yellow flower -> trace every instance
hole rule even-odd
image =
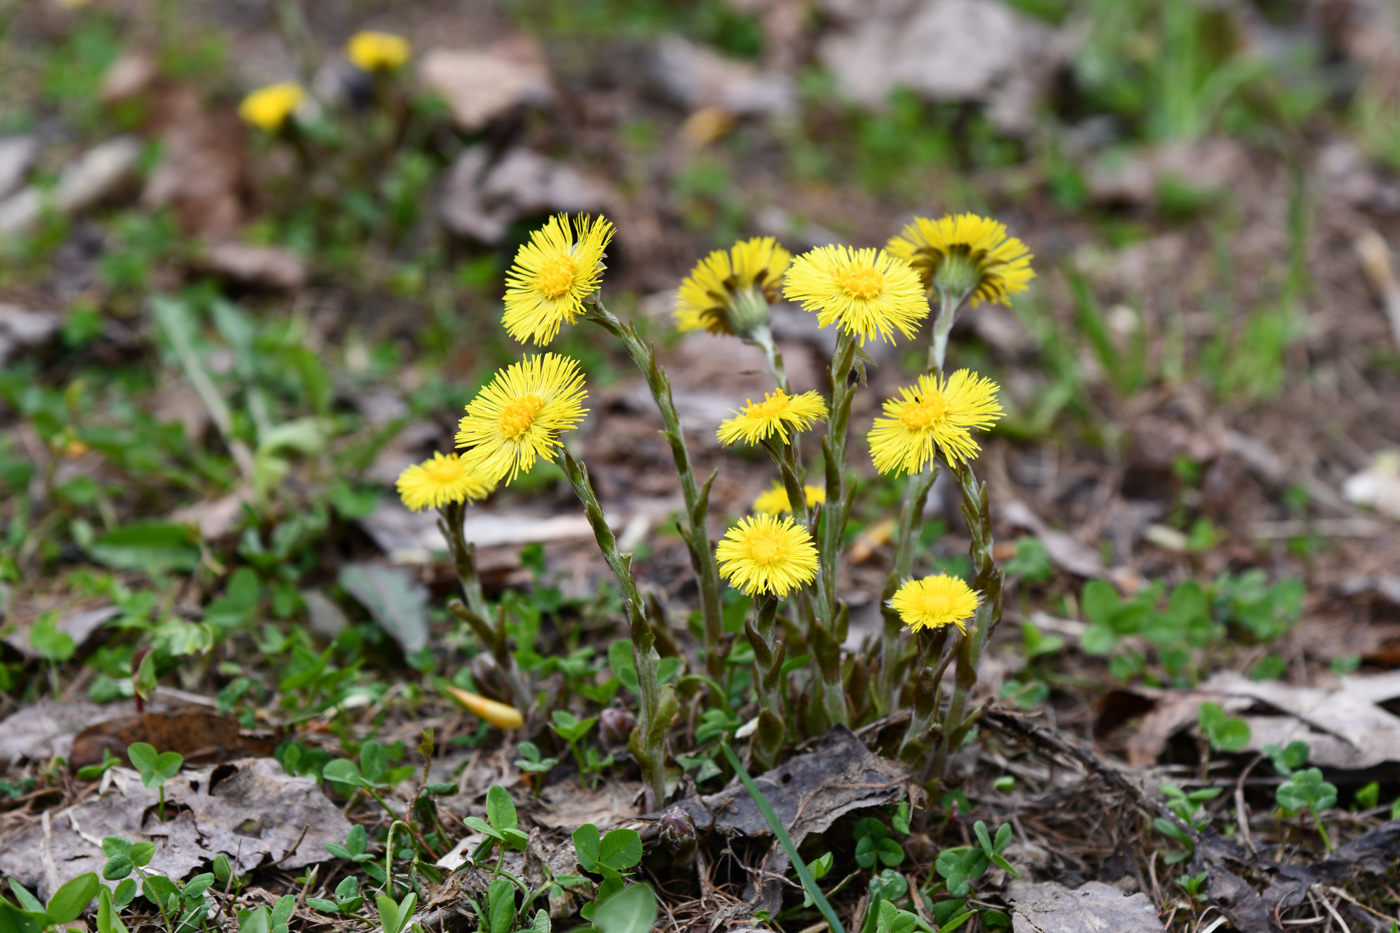
[[[792,510],[787,492],[781,484],[775,483],[771,488],[758,496],[753,507],[756,512],[775,516]],[[804,485],[806,504],[809,509],[816,505],[826,501],[826,493],[823,487],[811,485]]]
[[[455,439],[458,447],[469,448],[461,457],[470,469],[496,482],[513,481],[522,470],[528,471],[538,458],[553,460],[560,445],[559,432],[576,427],[587,411],[581,404],[586,397],[583,374],[577,360],[549,353],[526,358],[502,371],[468,405]]]
[[[409,509],[417,511],[430,507],[441,508],[447,504],[479,501],[491,492],[495,484],[485,477],[470,470],[456,453],[445,455],[436,452],[433,458],[407,468],[400,474],[396,485],[402,500]]]
[[[818,555],[810,534],[791,518],[777,518],[767,514],[742,519],[726,533],[716,547],[716,556],[721,574],[733,586],[746,594],[769,593],[782,597],[790,591],[815,579],[818,566]]]
[[[788,425],[798,430],[806,430],[817,421],[826,417],[827,411],[824,400],[814,390],[792,396],[778,389],[766,395],[764,401],[757,403],[747,399],[745,408],[734,417],[723,421],[717,432],[718,439],[727,446],[742,440],[751,445],[776,434],[784,444],[788,442]]]
[[[451,685],[444,685],[444,689],[466,709],[480,718],[504,730],[519,729],[524,723],[524,718],[515,707],[493,700]]]
[[[995,423],[1003,412],[996,398],[999,388],[994,382],[964,369],[949,377],[921,375],[915,386],[899,389],[900,397],[887,400],[883,406],[886,417],[876,418],[868,437],[875,465],[881,473],[901,472],[907,474],[920,471],[934,458],[936,446],[946,461],[966,460],[977,455],[980,449],[970,432],[971,428],[985,429]]]
[[[978,595],[961,578],[940,574],[916,580],[909,580],[899,588],[890,602],[890,606],[899,614],[902,621],[913,630],[936,629],[954,625],[962,632],[966,633],[966,623],[974,614],[979,603]]]
[[[784,297],[818,313],[819,326],[825,327],[836,321],[851,335],[860,337],[861,345],[868,339],[892,340],[894,330],[909,338],[930,309],[917,274],[907,265],[884,251],[871,248],[859,249],[831,245],[817,248],[796,258],[786,276]]]
[[[909,263],[919,273],[926,289],[942,279],[958,295],[971,290],[973,307],[983,301],[1004,303],[1007,296],[1025,290],[1035,274],[1030,266],[1031,254],[1020,240],[1008,237],[1005,224],[969,213],[942,217],[938,221],[918,217],[887,244],[886,251]]]
[[[583,300],[597,289],[604,266],[601,261],[614,231],[613,225],[603,217],[575,216],[572,227],[566,214],[559,214],[533,233],[529,242],[521,246],[507,277],[503,323],[512,337],[521,342],[531,340],[537,345],[547,344],[556,336],[562,324],[573,322],[583,310]]]
[[[404,65],[411,54],[411,43],[405,38],[395,34],[373,31],[360,31],[351,37],[346,47],[346,54],[350,61],[360,70],[368,72],[396,70]]]
[[[743,337],[757,324],[767,324],[767,304],[779,298],[783,274],[789,266],[791,256],[772,236],[736,242],[729,250],[716,250],[700,261],[682,283],[678,292],[674,313],[677,328],[683,332],[703,329],[716,334],[738,334]]]
[[[307,96],[305,90],[296,82],[283,82],[264,87],[250,93],[242,101],[238,110],[239,117],[246,123],[270,133],[276,132],[301,105]]]

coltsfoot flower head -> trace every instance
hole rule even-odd
[[[499,372],[466,408],[466,416],[460,420],[456,446],[469,449],[461,456],[469,468],[495,482],[513,481],[522,470],[528,471],[538,459],[554,460],[560,446],[559,433],[577,426],[587,412],[581,403],[586,397],[583,374],[577,360],[548,353],[529,357]]]
[[[995,382],[964,369],[949,377],[926,375],[920,377],[914,386],[901,388],[898,396],[883,403],[885,417],[876,418],[868,438],[875,466],[882,473],[915,473],[925,468],[938,452],[947,461],[973,459],[981,449],[970,433],[972,428],[985,429],[997,421],[1003,412],[996,398],[999,388]]]
[[[818,324],[823,327],[837,322],[849,334],[859,337],[862,347],[867,339],[893,340],[894,331],[911,338],[919,323],[929,312],[928,302],[918,276],[909,265],[884,251],[871,248],[857,249],[831,245],[814,249],[797,257],[786,275],[784,297],[818,313]]]
[[[751,446],[775,435],[784,443],[788,443],[788,428],[804,431],[827,415],[826,403],[816,391],[810,391],[791,396],[780,389],[766,395],[762,402],[747,401],[743,410],[736,413],[735,417],[723,421],[717,432],[718,439],[727,446],[742,440]]]
[[[1020,239],[1008,237],[1005,224],[966,212],[960,215],[949,215],[936,220],[917,218],[887,244],[886,251],[910,264],[919,274],[926,289],[935,285],[958,296],[971,291],[974,308],[982,301],[1005,303],[1007,296],[1024,290],[1035,274],[1030,265],[1031,255]]]
[[[448,504],[479,501],[491,492],[496,484],[487,477],[472,471],[456,453],[447,454],[435,453],[433,458],[405,469],[399,476],[396,486],[402,500],[410,510],[419,511],[429,507],[440,508]]]
[[[905,582],[896,592],[889,604],[907,626],[916,631],[924,629],[938,629],[953,625],[965,634],[967,621],[975,614],[979,601],[977,593],[961,578],[941,574]]]
[[[716,555],[720,573],[730,584],[747,595],[770,593],[783,598],[792,590],[814,580],[818,569],[818,554],[810,534],[790,517],[778,518],[766,514],[742,519],[726,533],[717,546]]]
[[[790,263],[790,253],[771,236],[738,241],[729,250],[716,250],[700,261],[682,283],[678,292],[674,315],[677,328],[683,332],[702,329],[717,334],[735,334],[753,340],[756,329],[768,327],[768,304],[780,296],[783,275]]]
[[[784,486],[776,482],[771,488],[758,496],[753,507],[756,512],[775,516],[792,510],[791,502]],[[807,507],[811,508],[826,501],[826,493],[823,487],[811,485],[804,485],[804,491]]]
[[[375,31],[360,31],[353,35],[346,45],[346,57],[360,70],[368,72],[397,70],[405,64],[411,55],[412,46],[406,38],[394,34]]]
[[[576,216],[571,224],[567,215],[558,214],[531,235],[529,242],[520,247],[507,277],[503,324],[512,337],[521,342],[531,341],[542,346],[553,340],[563,324],[570,324],[582,313],[584,300],[596,290],[605,267],[602,263],[606,248],[614,232],[613,224],[603,217]]]
[[[283,82],[263,87],[250,93],[240,103],[237,113],[243,122],[270,133],[278,131],[306,99],[306,91],[296,82]]]

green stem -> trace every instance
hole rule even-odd
[[[664,369],[657,364],[654,347],[644,343],[632,325],[622,323],[603,306],[600,296],[594,294],[585,316],[620,341],[629,356],[642,372],[665,425],[664,435],[668,441],[681,485],[686,508],[685,522],[681,528],[698,581],[705,646],[706,671],[713,679],[723,676],[725,668],[719,577],[707,530],[708,498],[713,475],[703,485],[697,482],[679,415],[675,407],[669,379]]]
[[[980,601],[969,630],[958,648],[955,665],[955,684],[934,759],[932,775],[940,781],[949,758],[960,746],[975,719],[975,715],[965,715],[967,700],[977,681],[977,670],[991,635],[1001,618],[1003,574],[992,557],[993,542],[987,485],[978,482],[968,463],[955,460],[950,466],[962,489],[964,502],[962,510],[971,534],[970,557],[976,575],[972,586],[980,593]]]
[[[908,476],[906,496],[898,524],[894,565],[882,594],[881,605],[883,624],[880,651],[880,665],[875,687],[874,696],[877,708],[881,714],[894,710],[899,704],[899,690],[897,686],[897,673],[898,661],[903,649],[905,627],[898,614],[889,604],[901,584],[911,576],[926,501],[940,467],[935,463],[928,472]]]
[[[756,689],[760,708],[758,726],[754,735],[753,752],[755,761],[765,770],[775,767],[785,737],[784,716],[784,679],[781,672],[786,648],[776,635],[777,596],[769,594],[762,597],[755,607],[754,619],[746,621],[746,633],[754,652]]]
[[[642,770],[649,811],[657,810],[666,798],[664,776],[666,728],[679,707],[673,687],[660,687],[657,672],[659,658],[654,648],[654,635],[645,615],[645,604],[638,591],[631,567],[631,556],[621,553],[591,484],[586,467],[565,449],[560,449],[564,470],[576,494],[582,503],[600,549],[620,588],[628,619],[640,694],[639,719],[629,744]]]
[[[1329,836],[1314,804],[1309,803],[1308,807],[1316,827],[1324,843],[1325,849],[1330,855],[1334,850]]]
[[[934,322],[931,342],[927,360],[927,372],[931,374],[940,374],[943,370],[950,333],[966,295],[954,297],[944,293],[935,286],[930,289],[930,298],[937,294],[939,298],[939,308]]]

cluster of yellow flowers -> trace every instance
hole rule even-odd
[[[1025,288],[1032,277],[1027,249],[998,223],[968,214],[934,221],[919,218],[883,249],[818,248],[794,258],[771,238],[752,238],[704,257],[680,286],[674,315],[678,328],[750,336],[754,307],[782,295],[860,342],[912,337],[930,309],[928,295],[943,274],[963,274],[972,300],[999,301]],[[531,468],[538,459],[557,459],[561,432],[576,427],[586,414],[582,371],[576,360],[546,352],[507,367],[468,405],[455,440],[464,453],[443,455],[404,471],[397,484],[405,505],[416,509],[477,500]],[[521,247],[507,276],[503,324],[514,339],[544,346],[587,311],[605,268],[603,260],[615,228],[605,218],[554,216]],[[867,435],[874,466],[883,474],[907,475],[925,471],[938,456],[946,462],[964,462],[980,453],[971,431],[990,428],[1002,414],[994,381],[963,369],[948,376],[926,374],[886,402]],[[715,552],[721,575],[743,593],[784,596],[816,579],[819,553],[809,530],[794,519],[787,491],[777,484],[754,503],[757,515],[742,519],[725,534]],[[815,391],[792,394],[780,387],[757,402],[750,400],[717,430],[721,444],[787,444],[828,417],[827,402]],[[912,629],[964,626],[977,608],[978,596],[962,579],[941,575],[905,582],[890,603]],[[825,502],[825,489],[806,486],[807,509]]]
[[[270,134],[276,133],[284,127],[291,116],[299,110],[307,100],[309,94],[301,84],[289,81],[272,84],[250,92],[239,105],[238,116],[244,123]],[[393,72],[405,65],[412,54],[412,44],[404,37],[384,32],[359,31],[346,44],[345,57],[360,70],[371,74]]]

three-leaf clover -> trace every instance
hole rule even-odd
[[[1281,807],[1294,814],[1306,808],[1310,813],[1328,852],[1333,848],[1324,826],[1318,815],[1320,811],[1333,807],[1337,800],[1337,789],[1335,785],[1324,780],[1321,770],[1315,767],[1297,771],[1276,790],[1276,800]]]
[[[1248,745],[1251,735],[1250,727],[1242,718],[1229,717],[1218,703],[1208,702],[1201,705],[1198,712],[1198,723],[1211,748],[1217,751],[1234,753],[1240,751]]]
[[[862,868],[873,868],[877,861],[886,866],[892,867],[900,865],[904,861],[905,855],[904,850],[897,841],[891,838],[887,827],[878,819],[866,818],[857,822],[853,830],[856,842],[855,859]]]
[[[640,863],[643,853],[643,847],[638,832],[628,829],[615,829],[602,836],[594,824],[583,824],[572,835],[576,856],[582,870],[603,876],[594,903],[585,906],[580,912],[589,920],[598,905],[625,887],[622,872]]]
[[[139,770],[144,787],[159,789],[159,806],[158,817],[163,823],[165,798],[164,789],[164,782],[179,772],[184,760],[183,756],[174,752],[157,753],[155,748],[148,743],[138,742],[128,746],[127,756],[132,765]]]

